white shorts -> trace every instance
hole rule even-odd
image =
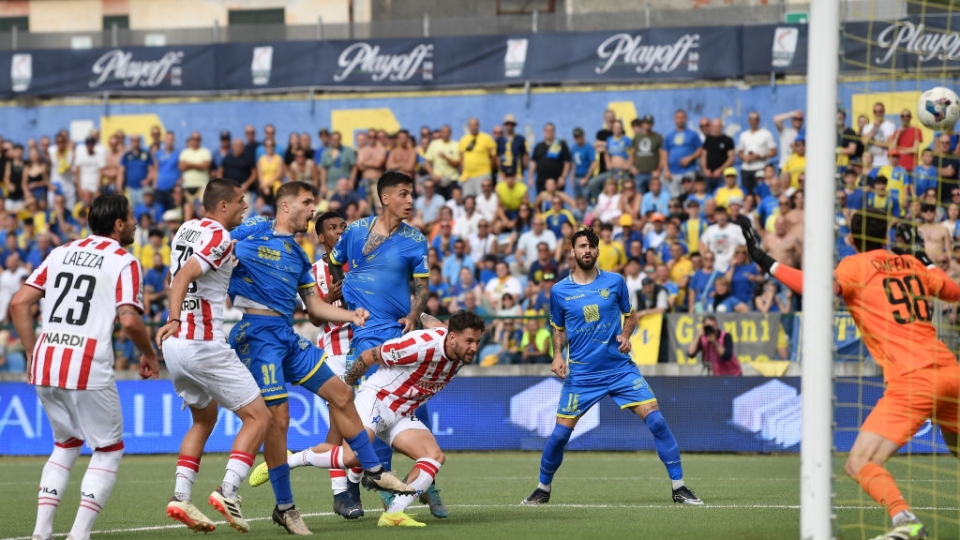
[[[346,364],[347,358],[347,354],[341,355],[327,355],[325,362],[329,368],[333,371],[333,373],[339,376],[344,374],[347,370]]]
[[[405,430],[428,430],[428,428],[414,416],[406,416],[399,414],[392,410],[376,397],[377,390],[367,387],[362,387],[356,394],[354,403],[365,428],[373,430],[375,435],[391,446],[395,438]]]
[[[260,391],[251,373],[244,365],[234,351],[226,342],[189,340],[178,338],[170,338],[163,342],[163,357],[177,393],[188,406],[199,409],[206,408],[213,399],[222,407],[228,410],[235,411],[252,402],[260,396]]]
[[[121,441],[123,436],[123,423],[120,398],[115,383],[111,383],[108,387],[95,390],[71,390],[46,386],[37,386],[36,391],[51,424],[55,442],[61,443],[71,439],[84,440],[90,448],[95,449],[108,447]]]

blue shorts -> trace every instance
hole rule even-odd
[[[371,325],[368,320],[366,327],[354,327],[354,333],[350,345],[350,350],[347,355],[346,363],[348,370],[353,363],[364,351],[381,346],[385,342],[402,336],[403,327],[396,323],[387,326],[383,325]]]
[[[280,405],[288,400],[287,384],[301,385],[315,394],[325,382],[336,376],[325,362],[326,356],[323,350],[296,334],[293,329],[282,317],[245,314],[239,323],[231,330],[228,341],[230,345],[250,371],[261,390],[261,394],[268,406]]]
[[[569,377],[564,381],[556,416],[563,418],[577,418],[584,414],[605,396],[609,395],[622,410],[631,407],[655,401],[656,397],[636,366],[632,366],[619,370],[588,377],[581,377],[578,382]]]

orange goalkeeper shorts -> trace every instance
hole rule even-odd
[[[960,432],[958,405],[960,401],[960,365],[952,365],[947,367],[939,366],[910,373],[903,377],[888,383],[883,395],[865,421],[860,430],[876,433],[902,446],[908,442],[928,419],[940,426],[942,430],[956,433]]]

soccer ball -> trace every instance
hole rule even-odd
[[[928,128],[935,130],[951,130],[960,118],[960,99],[955,92],[945,87],[935,87],[924,92],[919,99],[917,107],[917,115],[920,122]]]

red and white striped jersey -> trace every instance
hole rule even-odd
[[[123,305],[131,305],[143,313],[143,273],[139,262],[114,239],[92,235],[85,239],[74,241],[54,249],[28,279],[25,284],[45,292],[41,302],[41,333],[34,349],[30,379],[33,384],[75,390],[100,389],[114,383],[114,351],[112,339],[117,309]]]
[[[334,322],[327,321],[321,325],[317,345],[332,356],[339,356],[346,355],[349,351],[353,333],[352,325],[350,323]],[[313,273],[319,289],[319,297],[325,300],[329,290],[329,285],[333,279],[329,269],[329,264],[324,257],[313,264]],[[333,303],[334,306],[343,307],[342,298]]]
[[[448,333],[447,328],[434,328],[411,332],[401,337],[385,342],[380,348],[381,357],[384,364],[363,383],[363,387],[375,391],[377,398],[398,414],[412,416],[416,409],[445,387],[461,368],[462,362],[451,360],[445,356],[445,339]]]
[[[171,246],[171,276],[175,276],[191,257],[195,257],[203,270],[203,275],[190,285],[181,308],[180,323],[176,338],[209,341],[226,341],[223,329],[223,312],[231,276],[236,264],[232,255],[233,247],[230,234],[219,222],[209,219],[194,219],[184,223],[177,232]]]

